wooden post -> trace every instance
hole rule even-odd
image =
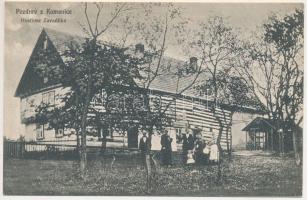
[[[232,151],[232,128],[230,128],[230,151]]]
[[[281,144],[282,146],[281,139],[281,133],[282,132],[278,131],[279,141],[279,153],[283,152],[282,151],[282,147]]]
[[[269,149],[268,148],[268,131],[263,132],[265,133],[265,142],[264,140],[265,144],[264,142],[265,146],[265,150]]]
[[[282,131],[281,134],[281,154],[283,155],[285,153],[285,149],[284,136],[284,131]]]
[[[246,131],[246,148],[246,150],[248,146],[247,145],[248,145],[247,140],[248,131]]]
[[[273,134],[273,130],[272,127],[270,133],[271,131],[271,150],[274,151],[274,144],[273,137],[274,139]]]
[[[254,150],[256,150],[256,130],[254,128],[254,133],[253,131],[254,137]]]

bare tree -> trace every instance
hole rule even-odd
[[[266,106],[267,114],[270,119],[274,119],[277,123],[277,129],[283,129],[284,135],[290,129],[293,134],[293,145],[297,164],[301,163],[298,147],[298,127],[301,123],[303,119],[302,107],[303,105],[303,10],[296,10],[293,14],[280,18],[276,16],[272,16],[263,26],[262,35],[258,36],[255,41],[251,41],[243,47],[246,51],[240,57],[240,71],[237,71],[248,80],[249,86],[259,100]],[[285,150],[279,149],[282,153]],[[284,137],[282,134],[280,137]]]
[[[219,124],[219,129],[216,143],[221,153],[222,151],[221,145],[220,143],[223,132],[226,131],[227,149],[229,156],[231,152],[228,138],[232,121],[232,117],[235,112],[239,112],[251,103],[255,104],[257,102],[247,102],[249,101],[253,101],[251,95],[250,98],[246,98],[248,95],[248,91],[244,85],[245,81],[241,77],[236,74],[234,69],[236,66],[237,61],[236,59],[241,51],[239,39],[231,26],[227,24],[223,18],[218,16],[209,18],[207,22],[200,24],[199,29],[196,35],[197,40],[192,43],[193,51],[196,52],[201,60],[201,66],[208,74],[207,80],[203,80],[196,88],[204,93],[210,93],[212,102],[209,108],[213,114],[216,120]],[[221,173],[220,162],[218,168],[217,180],[220,181]]]
[[[133,8],[139,11],[130,15],[122,19],[122,23],[115,27],[116,30],[122,30],[120,35],[114,35],[114,41],[117,41],[118,45],[122,47],[129,45],[129,43],[137,41],[144,51],[136,56],[144,59],[144,64],[140,70],[141,80],[138,86],[141,91],[146,91],[142,93],[144,99],[144,111],[146,111],[146,115],[138,114],[143,112],[138,112],[136,116],[130,116],[130,119],[124,119],[130,121],[130,125],[134,124],[140,128],[146,130],[149,134],[150,142],[154,130],[159,131],[170,125],[171,119],[168,113],[173,106],[177,98],[186,91],[192,88],[195,84],[203,70],[198,67],[192,66],[187,62],[166,62],[169,60],[166,57],[167,48],[172,45],[178,45],[186,39],[183,36],[185,32],[185,25],[189,22],[181,16],[181,9],[170,3],[165,4],[155,3],[145,3]],[[176,90],[169,96],[172,100],[166,103],[161,102],[163,106],[159,105],[156,110],[149,101],[150,93],[153,84],[159,81],[160,76],[165,76],[166,74],[176,80]],[[156,174],[152,172],[152,163],[156,163],[155,156],[145,155],[147,176],[147,192],[150,192],[152,177]],[[123,124],[119,115],[116,126],[125,128],[126,130],[127,126],[120,126],[117,124]],[[191,81],[183,87],[179,87],[180,83],[188,79]],[[158,169],[155,164],[153,170]],[[137,125],[134,121],[138,121]]]
[[[95,72],[95,68],[99,67],[94,57],[97,53],[96,51],[98,47],[98,38],[102,36],[115,22],[123,13],[131,9],[126,3],[120,3],[116,4],[114,9],[111,14],[110,19],[105,22],[101,22],[101,14],[104,10],[104,4],[100,3],[96,3],[92,4],[97,8],[95,19],[91,21],[90,16],[89,18],[88,4],[84,2],[84,11],[85,21],[86,21],[85,25],[81,25],[84,32],[90,37],[90,41],[88,47],[87,47],[89,52],[88,59],[85,64],[86,64],[87,72],[86,74],[87,78],[84,97],[85,98],[84,103],[82,108],[81,121],[81,153],[80,168],[83,176],[83,178],[86,170],[86,160],[87,162],[86,153],[86,136],[87,118],[89,110],[90,103],[93,97],[97,91],[93,91],[93,85],[95,84],[93,81],[93,75]]]

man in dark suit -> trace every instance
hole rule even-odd
[[[171,159],[172,153],[172,149],[171,144],[173,140],[170,136],[167,130],[166,129],[164,133],[161,137],[161,143],[162,149],[161,147],[162,161],[163,165],[171,165],[172,163],[172,157]]]
[[[149,139],[147,135],[146,136],[146,132],[143,132],[143,136],[141,138],[139,142],[139,148],[141,151],[143,156],[148,155],[150,154],[150,150],[151,148]]]

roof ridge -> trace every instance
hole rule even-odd
[[[77,38],[82,39],[88,39],[89,37],[82,36],[78,34],[73,34],[66,32],[47,27],[43,27],[42,30],[43,32],[44,30],[47,34],[48,36],[48,33],[65,35],[69,37]],[[188,63],[189,61],[187,60],[176,58],[173,57],[168,55],[164,55],[163,58],[175,61],[184,63]],[[106,45],[119,46],[109,41],[105,41],[105,40],[98,39],[98,41],[99,41]],[[128,45],[130,46],[126,46],[123,48],[128,48],[135,45]]]
[[[77,37],[81,38],[86,39],[87,37],[82,36],[78,34],[72,34],[67,32],[56,30],[57,29],[43,27],[42,31],[45,31],[47,34],[51,32],[51,33],[53,32],[55,34],[59,34],[68,36],[73,37]]]

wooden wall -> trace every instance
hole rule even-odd
[[[209,141],[213,139],[213,138],[217,138],[220,127],[219,123],[216,117],[223,120],[224,126],[230,122],[230,111],[224,110],[217,107],[216,110],[217,111],[215,115],[213,113],[210,109],[210,104],[207,108],[207,102],[203,100],[195,99],[188,97],[182,97],[175,100],[173,97],[164,95],[160,96],[156,95],[151,95],[151,99],[160,99],[161,103],[161,110],[165,110],[167,105],[171,104],[165,113],[172,118],[172,123],[175,128],[180,128],[185,132],[187,128],[190,129],[200,129],[204,140]],[[228,133],[228,138],[227,137],[227,131],[224,127],[223,132],[221,139],[221,145],[223,149],[227,150],[227,140],[228,140],[230,149],[231,147],[231,139],[232,141],[231,127]]]

